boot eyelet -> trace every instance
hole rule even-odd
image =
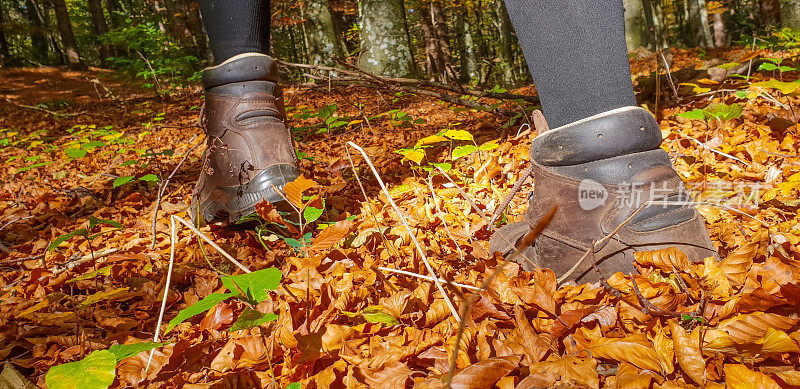
[[[603,137],[603,134],[597,134],[597,138],[600,139],[604,138]]]
[[[640,129],[640,131],[644,132],[645,131],[645,127],[643,126],[641,126]]]

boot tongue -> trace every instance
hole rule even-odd
[[[570,166],[620,156],[652,150],[659,148],[662,140],[660,129],[654,117],[645,109],[631,106],[608,111],[546,132],[533,140],[531,147],[530,158],[537,163],[546,166]]]

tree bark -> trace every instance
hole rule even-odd
[[[100,0],[88,0],[88,7],[90,12],[93,31],[96,36],[104,35],[108,33],[108,27],[101,2]],[[103,67],[107,66],[106,60],[109,56],[109,49],[107,44],[103,43],[98,40],[97,42],[100,60]]]
[[[208,47],[207,41],[207,37],[203,30],[202,20],[197,1],[188,1],[186,7],[187,27],[194,41],[196,49],[196,56],[201,59],[205,58]]]
[[[118,0],[106,0],[106,6],[108,10],[109,14],[109,21],[110,27],[113,29],[120,27],[124,22],[121,18],[119,14],[123,12],[120,4]]]
[[[707,47],[712,47],[713,45],[712,35],[709,23],[706,0],[696,0],[698,6],[700,29],[702,35],[703,41],[702,43]]]
[[[716,12],[713,19],[714,21],[714,46],[720,48],[725,47],[727,43],[727,38],[723,16],[721,12]]]
[[[496,0],[497,28],[500,40],[499,51],[499,67],[500,83],[504,85],[513,85],[515,81],[512,64],[514,63],[512,48],[512,37],[514,31],[503,0]]]
[[[782,27],[786,27],[791,28],[796,30],[800,30],[800,0],[780,0],[781,16],[781,23]]]
[[[446,83],[449,79],[455,78],[452,68],[452,60],[449,39],[449,30],[444,13],[439,4],[431,1],[425,11],[421,12],[423,21],[422,25],[425,37],[426,59],[427,70],[429,75]]]
[[[361,12],[361,53],[358,63],[359,68],[373,74],[396,77],[406,77],[413,73],[413,60],[408,43],[407,29],[404,22],[404,5],[402,0],[362,0],[360,4]]]
[[[307,45],[309,49],[309,59],[310,63],[318,65],[333,65],[337,63],[332,57],[341,59],[345,57],[342,49],[342,45],[339,41],[340,35],[336,26],[328,0],[304,0],[302,11],[306,20],[304,29]]]
[[[461,64],[460,71],[460,77],[462,82],[472,84],[481,78],[478,72],[478,64],[476,54],[476,49],[472,33],[471,25],[469,17],[465,9],[461,9],[458,13],[457,22],[457,29],[460,33],[459,46],[458,46]]]
[[[644,6],[642,0],[623,0],[625,19],[625,25],[626,43],[628,51],[630,52],[634,51],[641,46],[645,46],[648,42],[647,25],[644,15]]]
[[[79,56],[76,43],[65,0],[50,0],[54,8],[59,31],[66,56],[67,65],[72,69],[83,69],[86,67],[82,63]]]
[[[31,24],[30,36],[32,45],[35,55],[35,59],[41,62],[46,61],[48,54],[48,41],[45,32],[45,28],[46,24],[38,7],[32,0],[25,0],[25,16]]]
[[[0,3],[0,67],[4,67],[8,66],[14,62],[12,56],[11,58],[10,49],[6,38],[5,31],[5,26],[6,12],[4,8],[2,3]]]

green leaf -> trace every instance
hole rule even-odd
[[[229,293],[225,294],[221,293],[212,293],[203,299],[192,305],[182,310],[168,323],[164,333],[165,334],[172,330],[177,325],[190,318],[203,313],[214,307],[218,303],[235,296],[235,293]]]
[[[107,144],[101,141],[92,141],[82,145],[81,148],[85,150],[92,150],[99,147],[103,147]]]
[[[788,95],[796,91],[800,86],[800,80],[796,80],[792,82],[784,82],[773,79],[772,80],[759,82],[751,84],[751,86],[761,87],[765,87],[779,90],[784,94]]]
[[[451,170],[452,168],[452,164],[448,163],[431,163],[432,166],[441,168],[443,171],[447,172]]]
[[[330,125],[331,128],[336,128],[341,127],[348,124],[348,122],[339,120],[332,123]]]
[[[64,234],[57,237],[48,247],[48,251],[51,251],[58,247],[60,244],[70,239],[75,236],[81,236],[88,237],[88,230],[84,229],[80,229]]]
[[[720,68],[726,70],[734,68],[739,66],[741,64],[738,62],[731,62],[717,66]]]
[[[154,182],[159,180],[159,177],[154,174],[148,174],[138,178],[138,180],[143,181],[150,182]]]
[[[463,130],[455,130],[451,129],[446,131],[442,134],[443,136],[454,140],[458,140],[471,141],[474,139],[472,134],[467,131]]]
[[[682,117],[691,120],[705,120],[705,118],[704,113],[702,109],[701,109],[690,111],[676,115],[679,117]]]
[[[742,106],[738,104],[729,105],[722,103],[718,103],[716,104],[712,104],[708,106],[703,110],[706,117],[712,118],[716,118],[722,120],[729,120],[741,117],[743,110]]]
[[[477,147],[473,145],[466,145],[462,146],[459,146],[453,149],[452,156],[455,159],[468,155],[478,150],[478,147]]]
[[[105,224],[119,229],[123,228],[122,224],[118,222],[111,220],[98,218],[90,215],[88,219],[89,221],[89,228],[90,230],[96,226],[100,224]]]
[[[306,222],[309,223],[313,222],[319,219],[322,215],[324,211],[324,207],[321,209],[310,206],[306,206],[303,212],[303,217]]]
[[[114,181],[112,186],[115,188],[125,184],[133,180],[135,176],[124,176],[120,177],[117,177]]]
[[[796,68],[788,66],[782,66],[778,67],[779,72],[782,73],[784,72],[797,70]]]
[[[748,92],[746,91],[737,91],[735,94],[736,97],[741,98],[746,98],[748,96]]]
[[[257,310],[246,307],[228,331],[236,331],[255,327],[267,322],[277,320],[278,315],[271,313],[265,314]]]
[[[148,351],[155,348],[165,346],[169,342],[154,342],[150,341],[148,342],[144,342],[122,345],[113,345],[108,349],[115,357],[117,362],[119,362],[126,358],[134,356],[144,351]]]
[[[107,388],[114,382],[116,365],[117,361],[114,354],[107,350],[98,350],[92,352],[82,360],[55,366],[49,369],[46,375],[45,380],[46,385],[51,389],[103,389]]]
[[[370,323],[382,323],[390,326],[400,324],[400,322],[394,317],[382,311],[380,306],[369,306],[362,311],[362,315],[365,320]]]
[[[86,156],[87,155],[87,151],[82,149],[72,148],[68,148],[64,150],[64,151],[66,155],[72,158],[82,158]]]
[[[222,278],[223,285],[232,292],[238,294],[240,289],[245,293],[244,297],[252,303],[257,304],[261,302],[268,297],[269,291],[277,289],[282,278],[282,274],[279,268],[266,268],[254,272]]]
[[[773,71],[779,68],[778,67],[778,66],[772,63],[764,62],[766,63],[762,63],[759,67],[758,70]]]
[[[301,383],[297,382],[293,383],[292,383],[286,386],[286,389],[302,389],[302,387]]]

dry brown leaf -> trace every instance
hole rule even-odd
[[[650,266],[655,267],[667,273],[673,273],[675,269],[688,272],[692,269],[692,265],[687,256],[680,250],[671,246],[670,248],[650,251],[634,252],[634,259],[640,266]]]
[[[732,318],[725,320],[718,325],[719,329],[726,331],[737,344],[745,344],[754,343],[762,338],[766,335],[767,329],[772,328],[783,331],[789,330],[797,323],[797,319],[793,319],[785,316],[773,313],[756,312],[748,314],[738,315]]]
[[[783,331],[772,329],[774,328],[768,328],[764,338],[761,342],[762,352],[767,353],[781,353],[800,352],[800,348],[796,342],[787,334]]]
[[[752,388],[767,389],[779,389],[780,387],[777,383],[765,374],[751,370],[744,365],[738,364],[726,364],[724,368],[726,388],[733,389],[748,389]]]
[[[687,334],[683,327],[680,326],[674,318],[669,321],[669,327],[672,334],[674,352],[679,365],[684,372],[697,384],[702,385],[706,384],[706,372],[705,363],[699,348],[691,339]]]
[[[670,374],[674,372],[674,347],[673,340],[666,336],[662,329],[657,331],[657,332],[653,339],[654,348],[659,357],[662,367],[662,371],[667,374]]]
[[[599,388],[599,377],[596,369],[598,364],[595,359],[591,358],[585,359],[571,356],[557,359],[553,361],[542,361],[530,366],[530,372],[537,372],[537,375],[546,374],[557,374],[560,378],[561,384],[573,384],[585,386],[592,388]]]
[[[501,378],[505,376],[518,366],[521,357],[511,356],[505,357],[496,357],[490,358],[467,367],[454,375],[451,385],[452,388],[465,389],[479,389],[490,388]]]
[[[800,371],[794,370],[788,371],[782,371],[774,373],[779,379],[789,385],[796,386],[800,386]]]
[[[753,261],[757,254],[760,244],[759,242],[749,241],[735,250],[720,262],[720,267],[726,276],[732,281],[740,285],[744,284],[748,272],[753,263]]]
[[[355,223],[350,220],[342,220],[332,225],[327,227],[314,239],[310,249],[315,250],[326,250],[332,247],[337,243],[342,242],[345,237],[349,234],[352,228]]]
[[[619,363],[619,365],[616,377],[616,384],[618,388],[631,389],[648,389],[654,377],[650,374],[642,371],[642,370],[631,364],[626,362]]]
[[[302,195],[304,191],[313,187],[318,184],[314,181],[306,178],[301,175],[293,181],[288,183],[284,186],[283,190],[288,200],[297,208],[301,210],[303,206]]]
[[[364,375],[366,383],[375,388],[381,388],[392,389],[405,387],[406,383],[413,373],[413,372],[406,364],[399,361],[395,361],[384,366],[383,368],[372,370],[361,368],[361,371]]]
[[[591,346],[587,348],[591,353],[591,355],[597,358],[605,358],[633,364],[642,369],[661,371],[662,365],[652,343],[644,336],[640,334],[635,334],[622,338],[602,338],[592,342]]]

